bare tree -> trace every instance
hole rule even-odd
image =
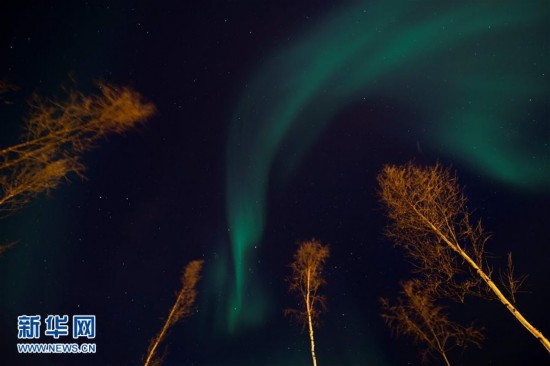
[[[7,215],[20,208],[41,192],[56,188],[71,172],[81,176],[85,167],[81,161],[81,155],[92,148],[98,140],[114,133],[123,133],[143,122],[156,111],[152,104],[143,102],[140,94],[128,88],[99,83],[98,86],[100,93],[96,95],[87,95],[78,91],[70,91],[67,100],[51,100],[34,96],[30,103],[30,111],[25,123],[25,131],[17,144],[0,150],[0,215]],[[6,91],[10,88],[9,84],[0,84],[0,88]]]
[[[470,220],[470,213],[466,204],[467,200],[457,182],[457,178],[438,164],[430,167],[420,167],[410,164],[402,166],[386,166],[378,177],[381,199],[387,209],[387,213],[391,221],[387,233],[399,246],[403,247],[415,265],[415,269],[433,289],[435,296],[448,296],[463,301],[465,295],[469,294],[498,299],[525,328],[550,352],[550,343],[544,335],[527,321],[492,279],[493,268],[487,263],[485,245],[487,238],[480,221],[473,225]],[[513,279],[502,285],[513,293],[517,288],[518,280]],[[511,279],[514,272],[509,272]]]
[[[328,246],[324,246],[318,241],[314,239],[300,243],[298,250],[295,254],[293,263],[291,264],[292,274],[290,278],[290,291],[295,292],[300,296],[301,306],[299,310],[293,309],[284,310],[286,315],[293,315],[301,322],[308,327],[313,365],[317,365],[315,350],[314,331],[314,327],[318,325],[318,319],[321,312],[326,309],[326,298],[318,293],[319,288],[326,283],[322,276],[323,267],[329,255],[329,250]]]
[[[69,91],[67,100],[44,99],[35,95],[30,102],[30,110],[26,119],[24,132],[20,138],[20,142],[0,150],[0,217],[8,215],[19,209],[40,193],[54,189],[72,173],[82,176],[85,167],[81,161],[81,154],[91,149],[98,140],[114,133],[123,133],[143,122],[154,113],[155,108],[152,104],[143,102],[140,94],[128,88],[115,86],[104,83],[98,83],[100,94],[88,95],[75,90]],[[0,79],[0,100],[9,105],[3,98],[3,94],[17,90],[17,87]],[[9,248],[11,245],[0,245],[0,254]]]
[[[196,287],[197,283],[200,278],[200,274],[203,263],[202,259],[189,262],[185,269],[182,278],[182,286],[175,303],[172,307],[166,320],[160,332],[151,340],[145,360],[144,366],[158,366],[162,364],[165,355],[157,356],[157,349],[164,339],[168,330],[180,320],[191,315],[197,294]]]
[[[424,363],[435,353],[439,353],[446,365],[451,366],[447,353],[455,347],[464,347],[469,343],[479,346],[484,337],[481,331],[472,326],[465,327],[450,320],[442,307],[437,305],[434,297],[429,288],[425,288],[425,283],[417,278],[402,283],[402,293],[395,304],[391,304],[388,299],[382,298],[381,302],[383,310],[382,317],[395,335],[407,335],[413,338],[416,343],[422,344],[426,347],[420,351]]]

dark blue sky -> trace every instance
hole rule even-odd
[[[378,297],[397,295],[400,281],[409,277],[411,268],[383,234],[386,221],[376,195],[376,176],[385,163],[403,163],[411,159],[421,163],[441,162],[456,169],[472,207],[493,236],[487,248],[500,265],[506,253],[513,250],[518,272],[529,274],[525,293],[519,296],[518,308],[548,336],[550,325],[545,310],[549,302],[548,257],[550,192],[546,173],[507,180],[476,155],[453,146],[457,139],[435,137],[433,116],[459,120],[450,98],[486,103],[488,111],[506,105],[520,108],[524,90],[536,91],[536,106],[522,114],[519,122],[502,123],[503,137],[472,123],[452,125],[447,132],[463,141],[463,146],[479,145],[503,168],[517,166],[526,153],[536,157],[535,169],[550,167],[549,86],[539,75],[549,57],[548,26],[536,19],[521,26],[514,37],[506,25],[500,34],[477,34],[463,46],[436,39],[447,53],[429,61],[411,59],[412,76],[399,67],[387,77],[376,75],[376,87],[361,89],[365,96],[328,106],[327,96],[338,95],[337,88],[359,77],[332,76],[328,95],[320,87],[315,97],[303,104],[303,111],[267,165],[263,231],[249,262],[242,268],[249,282],[239,325],[228,331],[228,309],[236,272],[232,259],[234,247],[227,207],[227,147],[231,123],[246,97],[257,102],[265,92],[266,108],[286,107],[279,88],[287,78],[275,82],[268,77],[296,75],[288,81],[290,95],[304,86],[294,83],[311,63],[307,57],[290,60],[285,52],[312,39],[312,50],[323,49],[323,33],[310,37],[327,22],[339,22],[340,7],[325,1],[231,2],[154,2],[14,1],[5,5],[0,16],[0,76],[21,87],[9,97],[13,104],[0,104],[0,147],[16,143],[27,108],[26,101],[34,91],[45,96],[63,96],[61,88],[75,78],[80,89],[92,92],[95,79],[131,86],[156,105],[158,112],[146,125],[123,136],[113,136],[85,156],[87,180],[74,179],[0,223],[0,241],[18,243],[0,258],[0,352],[8,365],[138,365],[150,339],[159,330],[178,289],[180,272],[189,260],[205,259],[205,274],[199,286],[197,314],[174,327],[167,339],[169,353],[165,365],[309,365],[308,336],[283,316],[283,308],[295,306],[295,298],[287,293],[285,280],[297,241],[314,237],[332,246],[326,272],[328,307],[316,336],[320,365],[419,365],[416,347],[406,338],[393,339],[379,316]],[[485,326],[487,338],[482,348],[451,355],[458,365],[542,365],[549,358],[544,349],[498,303],[469,299],[465,305],[448,304],[453,317]],[[97,355],[16,355],[18,314],[89,314],[97,315]],[[407,14],[398,34],[409,34],[406,25],[423,24],[454,7],[428,3]],[[476,46],[487,51],[487,58],[464,68],[457,66]],[[300,159],[295,161],[296,141],[314,135]],[[253,108],[251,122],[267,126],[274,122]],[[472,76],[476,78],[476,89],[447,86]],[[492,94],[496,79],[515,84],[512,89]],[[238,145],[253,146],[262,142],[261,136],[249,136]],[[333,112],[319,129],[316,110]],[[391,44],[396,34],[389,32],[378,39],[381,45]],[[541,176],[542,185],[517,184]],[[342,70],[361,68],[353,58]],[[540,5],[543,20],[550,16],[548,6]],[[371,50],[368,45],[358,54],[362,57]]]

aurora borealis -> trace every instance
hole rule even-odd
[[[550,185],[549,139],[548,131],[541,131],[545,98],[548,94],[548,76],[549,55],[533,47],[533,39],[548,30],[548,4],[534,1],[525,3],[499,2],[421,3],[388,1],[374,4],[362,3],[334,11],[284,47],[272,53],[251,77],[242,94],[229,131],[227,154],[227,210],[235,272],[233,299],[228,308],[229,327],[235,327],[241,314],[251,311],[242,300],[246,286],[258,286],[246,276],[247,268],[254,262],[253,247],[261,244],[268,203],[266,197],[271,174],[280,175],[286,173],[272,170],[274,160],[280,155],[285,164],[278,169],[295,169],[314,140],[339,111],[353,103],[379,95],[404,103],[417,112],[424,126],[423,139],[428,146],[471,166],[483,174],[512,185],[528,189],[548,189]],[[369,128],[368,116],[365,116],[364,127]],[[414,92],[422,84],[422,94]]]
[[[118,0],[113,1],[35,0],[8,0],[0,13],[0,78],[20,87],[0,96],[0,149],[11,145],[20,134],[32,95],[64,99],[64,88],[93,92],[95,80],[130,87],[156,106],[156,116],[133,132],[103,140],[83,158],[86,179],[75,177],[0,222],[0,243],[17,243],[0,256],[0,355],[0,364],[19,366],[85,366],[138,365],[177,297],[183,267],[192,260],[205,260],[193,315],[174,326],[166,336],[167,356],[163,366],[311,366],[307,335],[283,311],[300,305],[288,289],[289,266],[300,241],[315,239],[330,247],[322,293],[327,299],[327,310],[320,317],[315,342],[319,366],[385,366],[420,365],[418,347],[406,337],[394,337],[381,318],[380,297],[395,298],[414,268],[384,234],[388,221],[378,197],[376,176],[386,164],[441,164],[455,171],[468,199],[468,208],[492,236],[486,246],[497,269],[512,251],[517,273],[528,275],[524,290],[517,298],[517,308],[549,337],[550,327],[546,310],[550,302],[548,262],[550,186],[550,6],[548,1],[344,0],[217,1],[213,2]],[[486,338],[481,347],[449,352],[453,365],[546,365],[549,355],[497,304],[467,297],[464,304],[442,303],[453,319],[485,327]],[[17,317],[23,314],[94,314],[97,318],[96,355],[17,355]]]

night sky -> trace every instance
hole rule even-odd
[[[297,241],[316,238],[332,248],[326,271],[328,309],[315,336],[320,366],[384,366],[421,364],[416,347],[408,337],[393,338],[380,316],[379,297],[396,297],[400,281],[410,277],[411,265],[383,234],[387,221],[377,195],[376,176],[385,164],[440,162],[456,170],[472,209],[492,236],[487,248],[495,265],[504,265],[506,253],[513,251],[517,272],[530,275],[516,306],[546,337],[550,336],[549,296],[550,220],[550,4],[546,1],[259,1],[190,2],[186,1],[18,1],[0,4],[0,77],[20,86],[0,108],[0,148],[16,143],[31,94],[59,97],[74,78],[79,89],[91,92],[96,79],[132,87],[157,106],[157,113],[145,125],[120,136],[112,136],[85,155],[86,179],[75,178],[0,222],[0,242],[18,242],[0,258],[0,365],[139,365],[151,338],[159,331],[180,287],[180,272],[190,260],[205,259],[195,314],[173,328],[167,338],[168,355],[164,365],[249,365],[298,366],[311,364],[307,334],[283,315],[284,308],[298,306],[285,281]],[[448,304],[452,318],[486,327],[483,348],[450,353],[455,365],[544,365],[550,360],[546,350],[498,303],[468,297],[465,304]],[[95,314],[97,318],[96,355],[17,355],[17,316],[24,314]]]

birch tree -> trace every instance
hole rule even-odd
[[[128,87],[120,87],[105,83],[97,83],[98,94],[86,94],[77,90],[68,91],[67,97],[63,99],[48,99],[34,95],[29,103],[30,107],[26,117],[23,132],[17,143],[0,149],[0,217],[6,216],[20,209],[41,193],[53,190],[73,175],[82,176],[85,169],[82,159],[82,155],[96,146],[99,140],[113,134],[120,134],[128,131],[145,122],[155,111],[154,105],[143,101],[143,96]],[[0,81],[0,95],[18,89],[5,81]],[[0,253],[9,247],[2,246]]]
[[[381,200],[385,206],[390,223],[386,234],[398,245],[402,247],[415,266],[415,270],[425,282],[430,284],[435,296],[454,298],[463,302],[466,295],[475,295],[488,299],[497,299],[512,315],[526,329],[550,352],[550,343],[543,333],[530,323],[513,303],[514,296],[503,292],[514,294],[520,281],[513,276],[513,266],[509,255],[508,274],[499,285],[493,278],[494,268],[487,262],[485,246],[488,238],[480,221],[472,223],[471,214],[467,206],[467,200],[457,181],[457,177],[439,165],[422,167],[410,163],[403,166],[386,166],[378,177]]]
[[[288,309],[284,311],[288,315],[292,315],[307,327],[310,341],[310,346],[313,366],[317,366],[317,362],[315,350],[315,343],[314,330],[318,323],[318,318],[322,311],[326,309],[326,300],[324,296],[319,293],[319,288],[326,283],[322,275],[323,268],[329,256],[329,250],[328,246],[323,246],[318,240],[311,240],[300,243],[298,250],[295,254],[293,263],[291,264],[292,274],[290,278],[290,291],[297,293],[300,299],[300,309]]]
[[[484,337],[481,331],[472,325],[464,326],[450,319],[443,306],[437,304],[437,300],[429,287],[422,281],[418,279],[412,279],[402,283],[402,293],[393,304],[386,298],[380,299],[383,310],[382,317],[395,335],[406,335],[413,338],[414,342],[421,346],[420,354],[424,363],[437,354],[441,357],[447,366],[451,365],[448,352],[456,348],[465,348],[469,343],[479,347]]]
[[[191,315],[197,294],[196,286],[200,278],[200,274],[203,264],[203,260],[194,260],[187,265],[182,276],[182,287],[173,306],[172,306],[161,330],[151,341],[147,353],[145,357],[144,366],[160,366],[163,362],[165,353],[158,355],[158,348],[165,338],[169,329],[182,319]]]

